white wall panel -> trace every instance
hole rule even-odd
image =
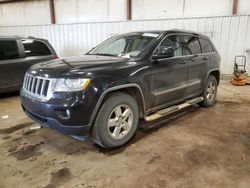
[[[115,22],[109,22],[74,24],[49,25],[31,26],[20,26],[0,27],[0,35],[19,35],[40,37],[48,39],[54,47],[60,57],[78,55],[83,54],[99,43],[115,34],[123,33],[133,31],[146,30],[169,29],[174,28],[190,30],[203,33],[211,38],[222,57],[222,62],[221,66],[223,74],[231,74],[233,70],[234,56],[243,54],[246,55],[250,64],[249,53],[246,53],[246,49],[250,49],[250,16],[225,16],[223,17],[188,18],[178,19],[152,20],[131,21]],[[248,66],[248,73],[250,73],[250,66]]]
[[[159,19],[176,18],[197,17],[224,16],[231,16],[233,0],[154,0],[156,1],[148,0],[132,0],[132,20]],[[127,0],[55,0],[55,8],[56,20],[57,24],[91,22],[104,21],[125,21],[127,18]],[[15,25],[29,25],[50,24],[50,19],[49,0],[36,0],[34,1],[27,1],[15,3],[1,4],[0,7],[0,26]],[[237,11],[239,15],[245,15],[250,14],[250,0],[238,0],[238,7]]]
[[[72,23],[83,22],[104,21],[117,21],[126,20],[126,0],[55,0],[55,2],[56,22],[60,24],[61,23]]]
[[[238,4],[237,13],[240,14],[250,14],[250,1],[248,0],[238,0]]]
[[[109,21],[120,21],[127,20],[127,0],[110,0],[108,1],[108,5],[109,13],[108,11],[109,17]]]
[[[183,4],[184,0],[174,0],[176,1],[170,0],[159,0],[155,1],[149,0],[133,0],[132,3],[132,15],[133,19],[139,20],[144,19],[155,19],[164,18],[183,17]]]
[[[144,19],[158,19],[171,18],[192,17],[213,16],[230,15],[232,11],[232,0],[174,0],[176,1],[170,0],[159,0],[155,1],[149,0],[133,0],[133,12],[132,10],[133,19],[137,20]],[[241,14],[247,14],[246,9],[242,9]],[[243,5],[249,0],[241,0]]]
[[[49,2],[47,1],[32,1],[23,3],[22,2],[18,3],[2,4],[0,6],[0,24],[1,26],[8,25],[25,25],[30,24],[28,25],[39,24],[45,24],[50,23],[50,17]]]
[[[75,0],[56,0],[54,4],[55,8],[55,12],[56,22],[59,23],[72,23],[77,22],[77,4]]]
[[[232,11],[232,0],[185,0],[185,5],[184,16],[187,17],[207,16],[215,16],[226,15],[230,15]]]

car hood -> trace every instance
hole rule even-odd
[[[78,71],[85,72],[89,72],[98,70],[102,71],[103,70],[115,68],[120,68],[128,66],[129,58],[117,57],[104,56],[90,55],[85,55],[83,56],[77,57],[73,57],[58,59],[40,63],[33,66],[31,68],[29,71],[33,74],[39,75],[46,74],[52,76],[56,76],[64,74],[68,74],[67,75],[75,73],[77,74]]]

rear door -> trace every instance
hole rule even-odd
[[[204,77],[206,76],[207,64],[208,58],[204,55],[202,53],[200,42],[197,36],[193,35],[182,35],[182,39],[184,44],[183,51],[183,52],[186,57],[187,71],[187,93],[186,98],[191,98],[200,95],[202,88]]]
[[[24,59],[22,58],[21,45],[20,40],[13,39],[9,39],[5,38],[7,39],[1,39],[0,42],[0,89],[3,93],[3,91],[7,91],[12,88],[12,89],[20,87],[20,81],[21,77],[20,76],[20,72],[22,72],[25,70],[24,63]]]
[[[179,102],[184,99],[187,86],[187,68],[182,56],[182,43],[179,35],[168,35],[159,46],[171,46],[174,51],[174,57],[159,59],[153,63],[152,68],[151,91],[152,91],[151,96],[151,109],[165,107]]]
[[[26,59],[27,62],[30,66],[40,62],[56,58],[56,55],[52,47],[45,42],[41,40],[31,39],[23,39],[22,42]]]

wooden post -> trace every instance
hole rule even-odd
[[[50,11],[51,23],[54,24],[56,23],[55,13],[54,0],[49,0]]]
[[[127,0],[127,20],[132,20],[132,0]]]
[[[238,0],[233,0],[233,4],[232,15],[236,15],[237,14]]]

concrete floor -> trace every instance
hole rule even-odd
[[[108,151],[95,146],[91,141],[81,142],[49,129],[30,130],[31,127],[37,126],[22,112],[18,95],[14,94],[1,95],[0,100],[0,187],[68,187],[169,187],[195,187],[199,188],[214,187],[250,187],[250,86],[240,87],[233,86],[224,80],[219,88],[217,104],[210,108],[191,107],[185,112],[180,112],[157,123],[151,124],[146,128],[139,130],[134,139],[124,147]]]

